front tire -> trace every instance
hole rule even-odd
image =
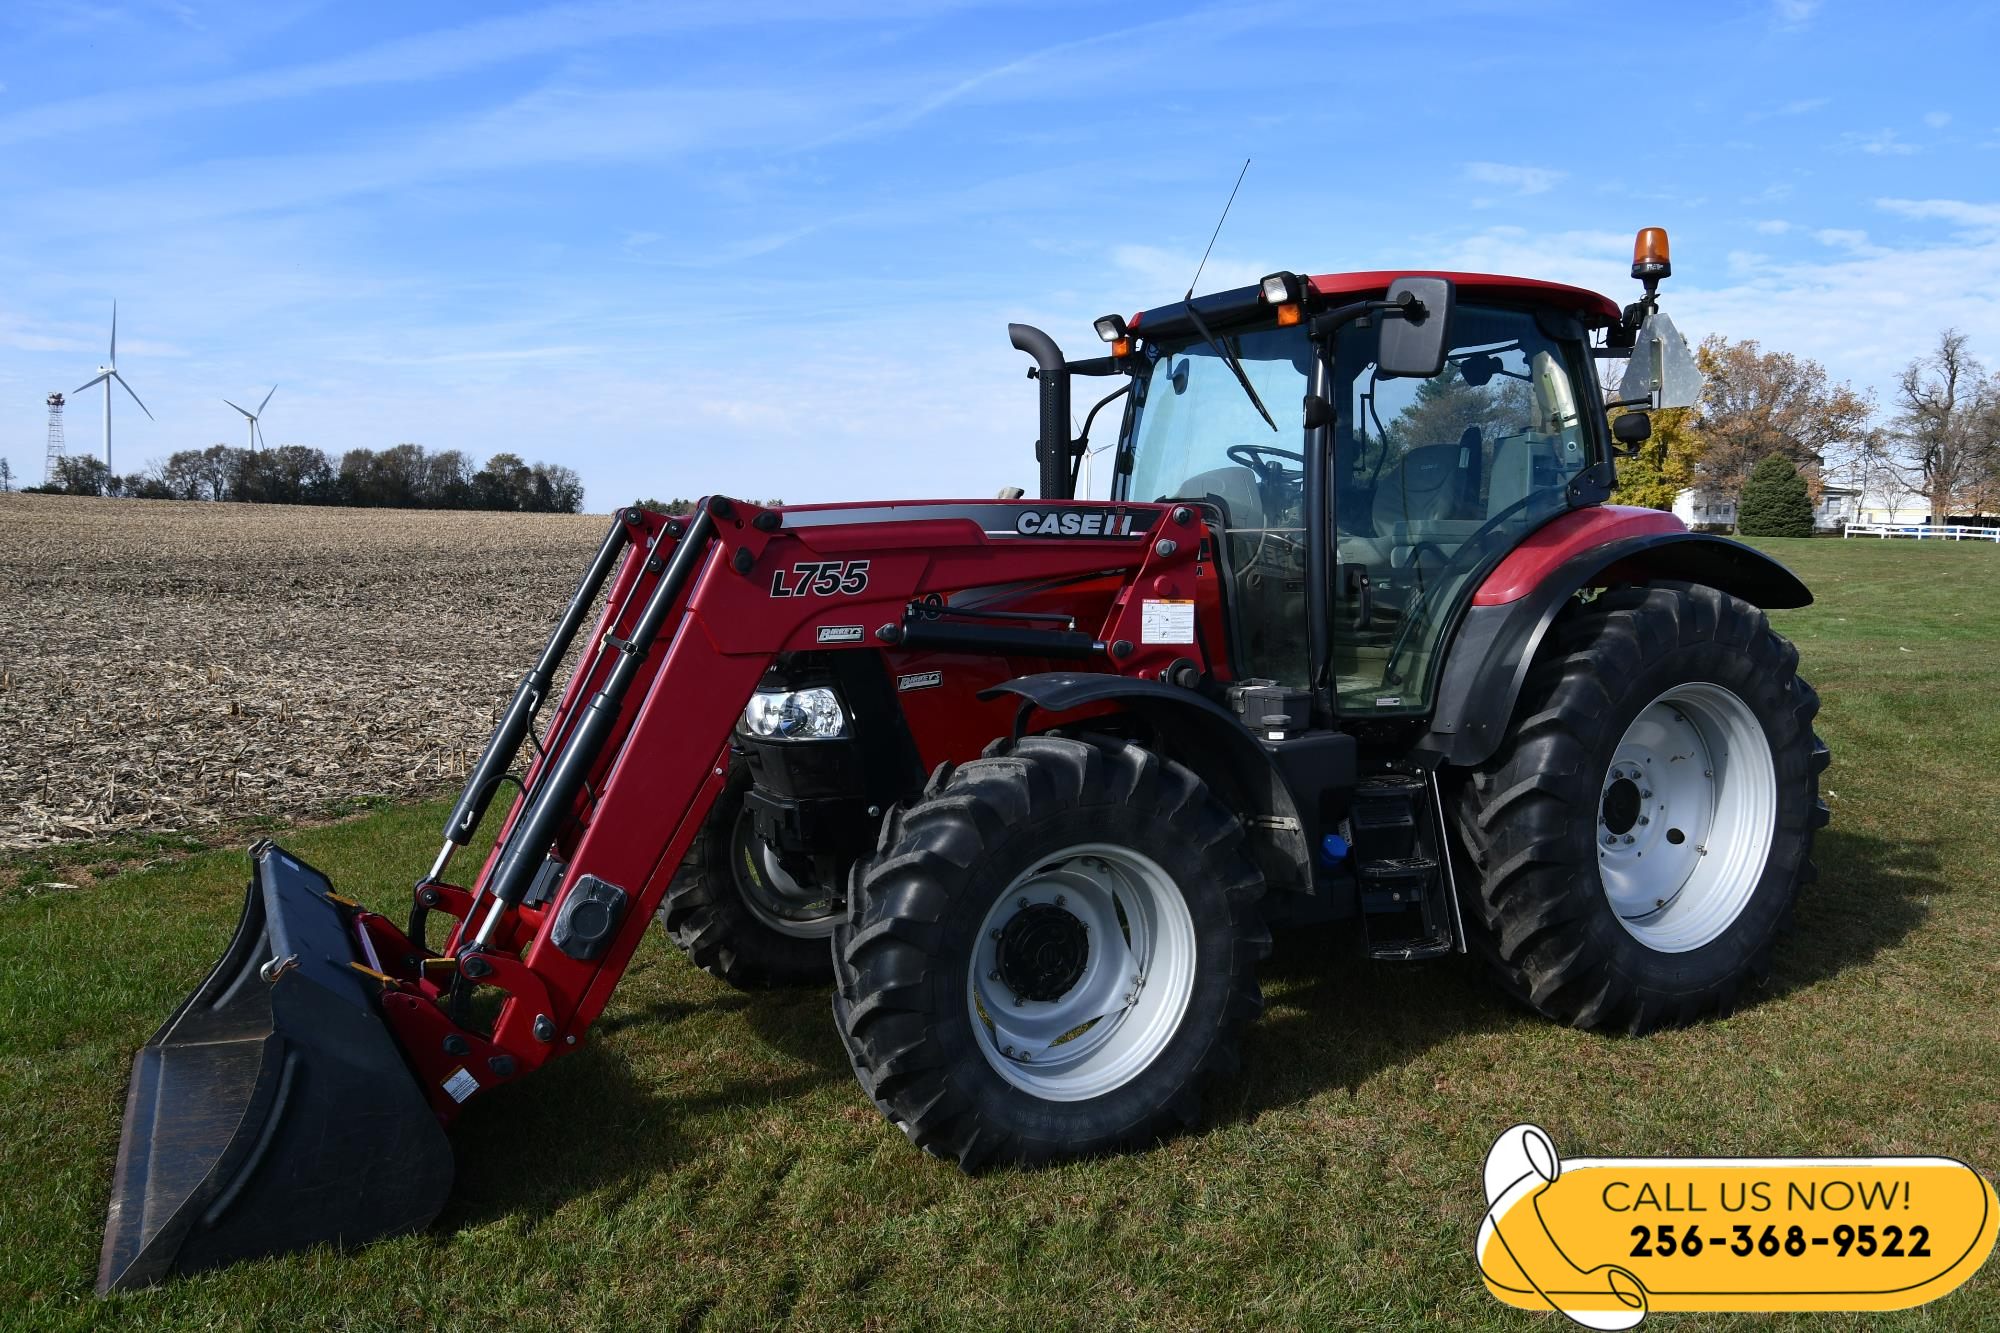
[[[825,984],[831,975],[827,944],[841,915],[837,902],[799,886],[756,837],[743,800],[753,781],[747,766],[736,763],[673,879],[657,916],[663,930],[698,967],[734,987],[745,990]]]
[[[1773,942],[1789,924],[1797,891],[1816,877],[1810,857],[1813,832],[1827,820],[1816,786],[1829,754],[1812,729],[1818,697],[1797,674],[1797,651],[1754,606],[1708,586],[1665,584],[1608,591],[1565,612],[1531,668],[1507,739],[1459,790],[1459,830],[1478,872],[1478,890],[1465,896],[1467,929],[1506,989],[1547,1016],[1577,1027],[1619,1027],[1635,1034],[1732,1010],[1746,985],[1767,971]]]
[[[1127,741],[1036,736],[935,777],[915,805],[890,815],[876,853],[856,870],[847,920],[835,935],[836,1023],[865,1091],[914,1144],[971,1170],[996,1162],[1031,1163],[1140,1147],[1198,1119],[1203,1085],[1237,1068],[1241,1030],[1262,1008],[1254,970],[1271,945],[1258,909],[1265,882],[1244,851],[1242,826],[1188,769]]]

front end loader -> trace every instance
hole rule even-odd
[[[1758,975],[1805,882],[1826,752],[1811,732],[1816,700],[1763,611],[1810,601],[1796,577],[1747,546],[1687,532],[1672,516],[1607,505],[1615,458],[1645,436],[1645,409],[1688,401],[1688,353],[1655,301],[1666,239],[1648,229],[1634,259],[1646,296],[1627,309],[1574,287],[1474,274],[1275,274],[1258,285],[1098,322],[1108,355],[1072,361],[1041,331],[1014,325],[1042,397],[1038,497],[767,507],[711,496],[686,515],[622,509],[479,758],[404,921],[367,910],[275,844],[257,846],[243,920],[220,964],[137,1056],[97,1281],[101,1292],[320,1242],[351,1243],[428,1224],[451,1189],[450,1126],[467,1102],[582,1043],[656,916],[696,963],[741,986],[830,981],[834,1021],[864,1092],[911,1142],[971,1169],[1141,1147],[1198,1120],[1204,1087],[1234,1071],[1274,923],[1351,920],[1360,956],[1390,964],[1476,951],[1520,1001],[1561,1022],[1643,1031],[1729,1009]],[[1074,498],[1091,422],[1121,403],[1111,498]],[[519,787],[485,863],[460,883],[452,868],[505,781]],[[1113,382],[1072,440],[1069,393],[1078,376]],[[1595,371],[1604,357],[1628,364],[1610,396]]]

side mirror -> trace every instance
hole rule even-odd
[[[1691,407],[1699,403],[1704,381],[1685,340],[1665,313],[1656,310],[1647,316],[1637,333],[1618,392],[1621,401],[1647,401],[1656,409]]]
[[[1612,420],[1611,427],[1616,453],[1622,456],[1631,456],[1636,454],[1638,446],[1650,438],[1652,431],[1650,417],[1644,412],[1626,411]]]
[[[1430,378],[1443,372],[1455,298],[1453,284],[1444,278],[1406,277],[1396,279],[1389,287],[1387,300],[1404,308],[1380,312],[1379,325],[1378,374],[1384,378],[1397,377]]]

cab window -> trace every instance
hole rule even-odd
[[[1337,708],[1347,715],[1404,714],[1428,709],[1439,648],[1477,578],[1529,531],[1568,506],[1568,483],[1592,461],[1596,446],[1583,414],[1595,394],[1582,346],[1549,336],[1530,312],[1462,304],[1455,313],[1445,368],[1429,379],[1384,377],[1375,363],[1376,331],[1351,325],[1337,339],[1334,372],[1336,414],[1332,474],[1336,523],[1332,665]]]

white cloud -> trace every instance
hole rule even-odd
[[[1959,327],[1986,360],[2000,360],[2000,205],[1944,200],[1881,200],[1879,208],[1904,217],[1956,223],[1962,230],[1940,241],[1868,241],[1865,233],[1825,228],[1830,245],[1795,258],[1775,258],[1699,248],[1685,239],[1678,248],[1676,275],[1662,287],[1662,303],[1692,340],[1715,331],[1735,340],[1747,338],[1820,361],[1836,379],[1848,380],[1886,400],[1900,368],[1931,345],[1941,327]],[[1494,227],[1445,248],[1447,267],[1527,275],[1571,283],[1625,301],[1636,288],[1628,279],[1630,235],[1590,231],[1543,234],[1516,227]]]
[[[1567,172],[1543,167],[1487,162],[1468,162],[1463,167],[1463,178],[1473,182],[1507,189],[1520,196],[1534,195],[1546,192],[1566,177]]]
[[[1786,221],[1777,219],[1768,219],[1759,221],[1753,224],[1753,230],[1761,234],[1770,235],[1783,235],[1792,229],[1792,224]]]
[[[1821,0],[1773,0],[1772,9],[1773,18],[1779,27],[1801,27],[1810,20],[1819,6]]]
[[[1824,96],[1791,101],[1778,108],[1777,114],[1785,116],[1794,116],[1808,113],[1827,106],[1831,99]]]
[[[1841,145],[1847,149],[1877,155],[1911,155],[1920,151],[1916,146],[1902,141],[1896,131],[1888,128],[1866,133],[1851,130],[1842,135]]]
[[[1200,250],[1184,251],[1139,244],[1123,244],[1113,247],[1110,260],[1120,270],[1133,276],[1137,282],[1125,285],[1125,290],[1146,292],[1150,303],[1163,304],[1180,298],[1202,258]],[[1203,268],[1198,290],[1203,293],[1250,285],[1277,268],[1253,256],[1247,257],[1222,250],[1211,255]]]
[[[776,12],[769,4],[753,8],[724,4],[658,6],[633,0],[596,0],[588,3],[565,3],[413,35],[333,58],[198,83],[153,86],[92,95],[39,105],[0,119],[0,144],[92,131],[199,110],[244,106],[346,89],[429,81],[536,55],[551,56],[640,36],[736,25],[852,17],[853,9],[823,0],[794,0]]]
[[[1952,118],[1950,112],[1938,111],[1933,111],[1924,115],[1923,119],[1925,124],[1935,129],[1942,129],[1951,122]]]
[[[2000,204],[1980,204],[1948,199],[1912,200],[1893,198],[1875,200],[1877,207],[1900,216],[1916,220],[1938,220],[1955,223],[1975,231],[2000,230]]]

